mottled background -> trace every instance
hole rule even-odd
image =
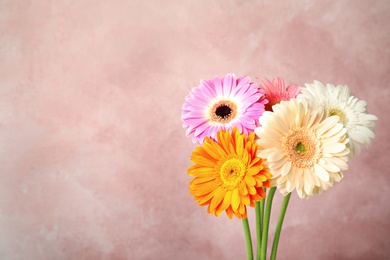
[[[203,80],[231,72],[256,78],[283,76],[289,84],[303,84],[315,80],[349,85],[357,97],[367,100],[369,112],[379,116],[375,139],[371,147],[353,160],[342,182],[320,196],[303,201],[293,194],[287,214],[278,256],[283,259],[390,259],[389,157],[390,48],[390,1],[232,1],[98,1],[0,0],[0,259],[246,259],[244,237],[240,219],[228,220],[224,214],[216,218],[197,205],[187,191],[190,178],[185,172],[194,146],[181,127],[181,106],[186,95]],[[282,197],[277,192],[272,219],[271,236]],[[250,220],[254,229],[254,212],[250,210]]]

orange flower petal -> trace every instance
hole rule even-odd
[[[225,196],[226,192],[224,189],[220,188],[218,188],[215,193],[215,195],[211,201],[211,202],[210,206],[212,211],[215,211],[216,207],[221,203]]]
[[[232,205],[231,203],[233,211],[236,211],[238,209],[240,202],[240,198],[239,194],[238,189],[234,189],[232,192]]]
[[[261,159],[256,156],[257,144],[252,133],[249,137],[239,133],[239,129],[235,128],[231,132],[228,130],[222,130],[217,133],[217,141],[207,137],[206,140],[201,146],[196,148],[191,157],[191,161],[196,165],[189,167],[187,171],[189,175],[195,177],[190,182],[190,192],[194,197],[200,206],[208,205],[207,212],[219,216],[224,210],[230,219],[234,215],[238,218],[246,218],[247,215],[246,206],[255,207],[254,201],[262,198],[264,192],[261,187],[270,185],[269,179],[271,175],[268,170],[264,170]]]
[[[226,192],[224,199],[222,203],[222,207],[221,205],[222,210],[224,210],[228,208],[231,205],[232,191],[230,190]]]
[[[241,195],[247,195],[248,193],[248,191],[246,187],[246,183],[245,182],[241,182],[239,186],[239,191]]]
[[[206,194],[211,192],[217,188],[218,188],[218,184],[214,182],[206,182],[208,183],[204,183],[204,185],[199,186],[199,188],[195,191],[195,195],[199,196],[202,195]]]
[[[246,175],[244,179],[247,184],[251,186],[254,186],[256,183],[255,179],[251,176],[250,175]]]
[[[199,177],[205,177],[207,176],[214,175],[214,169],[209,167],[199,167],[191,166],[187,171],[190,176]]]
[[[231,206],[227,208],[226,211],[227,216],[228,216],[231,220],[233,215],[233,210],[232,210]]]

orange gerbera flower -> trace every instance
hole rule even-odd
[[[238,129],[234,128],[231,133],[226,130],[222,130],[217,133],[217,142],[207,137],[201,146],[197,146],[191,157],[191,161],[196,164],[188,168],[188,174],[195,177],[190,183],[190,193],[193,195],[200,206],[208,205],[208,213],[219,216],[224,209],[230,219],[235,214],[237,218],[246,218],[247,215],[246,206],[255,207],[255,201],[259,201],[266,196],[263,187],[271,187],[269,180],[272,176],[262,163],[262,159],[256,156],[258,147],[253,132],[248,136],[239,133]]]

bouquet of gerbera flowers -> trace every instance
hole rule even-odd
[[[199,86],[191,91],[183,105],[182,119],[187,136],[191,136],[198,145],[190,158],[194,165],[188,168],[188,174],[193,177],[190,183],[190,192],[201,207],[208,205],[207,212],[219,216],[224,210],[229,218],[235,216],[242,220],[245,234],[248,259],[253,259],[253,249],[247,215],[247,206],[255,207],[256,217],[257,259],[266,259],[270,215],[274,193],[277,189],[283,194],[284,199],[277,224],[270,259],[275,259],[282,226],[291,193],[295,190],[300,198],[308,198],[327,190],[343,178],[342,172],[348,168],[347,161],[360,151],[360,144],[370,145],[377,117],[366,112],[366,101],[359,100],[351,94],[347,85],[341,85],[323,84],[317,81],[302,88],[295,85],[286,86],[283,78],[277,78],[272,81],[265,79],[258,85],[248,77],[237,77],[233,74],[229,74],[224,77],[201,81]]]

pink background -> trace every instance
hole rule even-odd
[[[241,221],[208,215],[205,208],[198,207],[188,191],[189,176],[185,172],[194,146],[181,127],[181,105],[192,87],[196,87],[200,80],[232,72],[253,77],[284,77],[289,84],[303,84],[315,80],[349,85],[357,97],[367,100],[369,112],[380,117],[372,147],[353,160],[342,182],[320,196],[303,201],[293,194],[287,214],[278,256],[283,259],[390,259],[389,157],[390,48],[390,1],[141,1],[43,1],[2,0],[0,7],[0,259],[245,259],[245,247]],[[282,197],[277,192],[272,219],[271,236]],[[254,214],[251,208],[249,216],[254,233]]]

